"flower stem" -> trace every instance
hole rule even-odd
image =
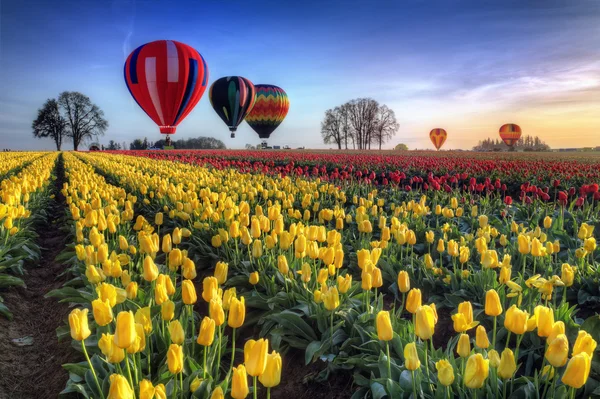
[[[388,374],[388,378],[392,379],[391,372],[391,364],[389,346],[389,341],[386,341],[386,348],[387,362]]]
[[[230,367],[230,371],[232,370],[234,362],[235,354],[235,336],[236,328],[233,328],[232,331],[232,349]]]
[[[89,365],[98,389],[102,398],[104,398],[104,395],[98,380],[97,376],[86,349],[85,344],[83,339],[81,342],[83,351],[86,359]]]

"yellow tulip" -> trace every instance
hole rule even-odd
[[[504,324],[505,328],[506,328],[513,333],[520,335],[527,331],[528,312],[520,310],[517,306],[513,304],[506,312]]]
[[[244,322],[245,318],[245,300],[243,296],[239,299],[234,297],[231,300],[228,322],[229,327],[238,328],[242,326]]]
[[[119,374],[113,374],[109,376],[110,386],[109,393],[107,399],[127,399],[134,398],[134,392],[129,383],[125,377]]]
[[[502,352],[500,363],[498,367],[498,376],[503,379],[507,379],[511,378],[516,370],[516,363],[514,355],[511,349],[507,348]]]
[[[143,279],[149,282],[156,280],[159,274],[158,268],[151,257],[147,255],[144,260],[143,265]]]
[[[182,346],[175,344],[170,344],[167,354],[167,363],[169,371],[173,374],[180,374],[183,370],[183,350]]]
[[[565,334],[558,334],[548,345],[544,357],[552,366],[556,368],[564,366],[567,362],[569,349],[569,344],[567,338]]]
[[[112,309],[108,300],[102,301],[101,299],[97,299],[92,302],[92,306],[94,318],[96,322],[99,326],[105,326],[113,321],[113,314]]]
[[[451,386],[455,379],[453,367],[447,360],[443,359],[435,363],[436,368],[438,372],[438,379],[440,383],[444,386]]]
[[[476,346],[482,349],[486,349],[489,347],[490,343],[485,328],[481,325],[479,325],[476,330]]]
[[[489,316],[499,316],[503,310],[501,302],[498,294],[496,290],[491,289],[486,292],[485,307],[485,314]]]
[[[581,352],[570,359],[561,380],[564,384],[577,389],[581,388],[586,383],[589,376],[591,365],[591,358],[586,352]]]
[[[138,286],[137,282],[132,281],[127,284],[126,288],[127,298],[131,300],[133,300],[137,298],[138,290]]]
[[[408,370],[413,371],[419,369],[420,365],[421,365],[415,343],[411,342],[404,347],[405,366]]]
[[[289,272],[289,268],[286,256],[284,255],[279,255],[278,258],[278,269],[280,273],[284,276],[287,276]]]
[[[246,368],[242,365],[237,366],[232,369],[232,383],[231,394],[232,398],[237,399],[242,399],[246,398],[249,393]]]
[[[224,310],[222,306],[221,298],[213,298],[209,304],[209,312],[210,318],[214,320],[216,326],[220,326],[224,323],[225,319]]]
[[[168,321],[172,320],[174,316],[175,305],[175,303],[169,300],[164,302],[161,306],[161,316],[163,320]]]
[[[552,331],[552,327],[554,323],[554,314],[553,310],[547,307],[539,305],[534,308],[534,312],[536,319],[536,323],[538,330],[538,336],[543,337],[548,337]]]
[[[583,352],[587,353],[591,357],[592,357],[596,348],[597,344],[590,334],[583,330],[580,330],[574,345],[573,348],[572,356],[576,356],[578,354]]]
[[[254,272],[250,274],[249,279],[250,284],[254,285],[258,284],[259,280],[259,274],[258,272]]]
[[[549,344],[561,334],[565,334],[565,325],[563,321],[555,321],[557,322],[553,323],[552,330],[550,334],[547,339],[547,343]]]
[[[151,312],[150,305],[146,307],[137,309],[135,315],[134,319],[136,324],[138,323],[142,325],[146,333],[150,333],[152,330],[152,325]]]
[[[135,328],[135,321],[133,312],[129,311],[121,311],[117,316],[115,332],[114,337],[114,342],[119,348],[126,349],[130,346],[135,343],[137,335]]]
[[[197,297],[195,288],[192,281],[188,280],[183,280],[182,285],[182,297],[184,304],[188,305],[192,305],[197,302]],[[204,293],[203,291],[203,295],[204,297]]]
[[[473,389],[478,389],[482,387],[489,374],[489,360],[483,358],[482,354],[476,353],[478,354],[471,355],[467,361],[464,377],[464,382],[467,387]]]
[[[69,315],[69,321],[71,336],[74,340],[81,341],[85,340],[91,333],[89,328],[87,314],[88,316],[88,309],[74,309]]]
[[[215,330],[215,321],[208,317],[204,317],[201,323],[197,340],[198,344],[206,347],[212,345],[214,340]]]
[[[488,352],[489,365],[494,368],[495,368],[499,367],[501,360],[500,356],[496,350],[493,349]]]
[[[172,244],[171,235],[169,234],[165,234],[167,235],[163,236],[162,246],[162,250],[164,253],[168,253],[171,252],[172,248]]]
[[[560,278],[566,287],[569,287],[573,285],[574,279],[575,268],[566,263],[564,263],[561,267],[561,276]]]
[[[405,293],[409,291],[410,289],[410,280],[407,272],[405,271],[401,271],[398,273],[397,282],[398,288],[400,292]]]
[[[328,290],[324,295],[323,293],[323,301],[326,309],[331,311],[337,309],[335,308],[339,307],[340,302],[338,290],[336,287],[333,287]]]
[[[345,294],[350,288],[352,284],[352,275],[348,274],[346,274],[344,278],[340,275],[338,276],[337,281],[339,293]]]
[[[456,350],[458,355],[463,358],[464,358],[468,357],[471,351],[470,340],[469,336],[468,335],[464,333],[460,335],[459,340],[457,344]]]
[[[531,250],[531,244],[529,236],[527,236],[523,234],[519,234],[518,237],[518,249],[521,254],[529,254]]]
[[[98,346],[101,351],[105,356],[107,361],[110,363],[120,363],[124,359],[125,355],[125,351],[114,344],[114,335],[110,334],[103,333],[101,337],[98,342]]]
[[[210,300],[218,296],[218,280],[214,277],[206,277],[203,281],[203,286],[202,297],[206,302],[210,302]]]
[[[388,311],[382,311],[377,314],[376,319],[376,327],[379,340],[386,341],[390,341],[393,337],[393,329],[391,323],[390,315]]]
[[[268,354],[267,359],[265,371],[259,376],[259,380],[264,387],[271,388],[276,386],[280,384],[281,376],[282,364],[282,360],[280,354],[274,351],[270,354]]]
[[[427,340],[433,336],[435,327],[436,319],[434,311],[430,306],[425,305],[418,308],[415,317],[415,334],[423,340]]]
[[[262,375],[265,371],[267,365],[268,345],[268,340],[262,339],[256,341],[251,339],[246,342],[244,349],[244,363],[248,374],[253,377]]]
[[[421,293],[420,289],[414,288],[408,292],[408,294],[406,302],[406,308],[410,313],[415,314],[417,309],[421,306]]]
[[[182,345],[185,339],[185,334],[181,324],[178,320],[174,320],[169,323],[168,328],[168,329],[170,336],[172,342],[179,345]]]

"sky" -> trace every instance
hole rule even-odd
[[[443,127],[449,134],[445,149],[469,149],[484,137],[497,137],[498,128],[505,123],[518,123],[525,134],[538,135],[552,147],[600,146],[600,0],[476,0],[470,1],[448,0],[241,1],[217,0],[178,1],[158,0],[0,0],[0,148],[25,149],[53,149],[52,140],[32,138],[31,124],[43,102],[65,90],[82,92],[103,110],[110,126],[99,142],[130,142],[136,138],[161,139],[158,128],[131,98],[123,79],[123,65],[128,54],[141,44],[160,39],[178,40],[197,49],[207,61],[210,83],[223,76],[242,75],[255,83],[274,84],[287,91],[291,108],[285,120],[272,135],[269,144],[311,148],[332,148],[321,141],[320,127],[325,111],[354,98],[370,97],[393,109],[400,127],[395,137],[383,147],[390,148],[401,142],[412,148],[433,148],[427,133],[433,128]],[[219,137],[229,149],[259,144],[261,140],[244,121],[234,139],[210,105],[207,91],[190,115],[180,123],[174,139],[202,136]]]

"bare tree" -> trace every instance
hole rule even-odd
[[[75,149],[76,151],[82,142],[104,134],[108,126],[108,121],[105,120],[103,111],[86,96],[78,92],[62,92],[58,99],[58,103],[63,110],[65,116],[67,131],[67,136],[71,138]]]
[[[397,123],[394,111],[389,108],[385,105],[382,105],[378,110],[375,128],[374,137],[375,141],[379,146],[379,150],[381,150],[382,144],[394,137],[400,125]]]
[[[330,144],[333,143],[337,145],[340,150],[342,147],[342,142],[344,139],[342,130],[341,125],[340,111],[339,113],[340,107],[336,107],[335,109],[331,109],[327,110],[325,114],[325,118],[321,124],[321,134],[323,138],[323,142],[326,144]]]
[[[60,151],[64,139],[67,133],[66,128],[66,121],[60,113],[58,102],[54,99],[48,99],[38,111],[37,117],[32,124],[33,133],[34,137],[41,138],[49,137],[53,139],[56,145],[58,151]]]

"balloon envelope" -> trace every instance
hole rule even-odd
[[[268,139],[273,131],[282,123],[288,112],[289,108],[289,100],[287,95],[283,89],[273,85],[261,84],[255,85],[256,93],[256,99],[252,109],[245,118],[252,129],[258,134],[260,139]]]
[[[211,86],[209,90],[209,98],[213,108],[218,115],[227,125],[232,133],[230,137],[235,137],[235,132],[237,128],[251,110],[255,101],[255,90],[254,86],[248,79],[237,76],[223,77],[215,81]]]
[[[447,133],[444,129],[438,128],[436,128],[431,130],[429,135],[432,142],[438,151],[441,147],[442,147],[447,138]]]
[[[132,52],[127,59],[124,66],[124,75],[126,84],[132,96],[138,104],[159,127],[162,134],[171,134],[175,133],[177,125],[188,115],[201,98],[206,88],[208,79],[208,69],[205,61],[198,51],[187,45],[176,41],[166,40],[159,40],[142,45]]]
[[[522,133],[521,129],[517,124],[508,123],[510,124],[505,124],[499,128],[499,134],[502,139],[505,143],[507,145],[511,147],[518,141]]]

